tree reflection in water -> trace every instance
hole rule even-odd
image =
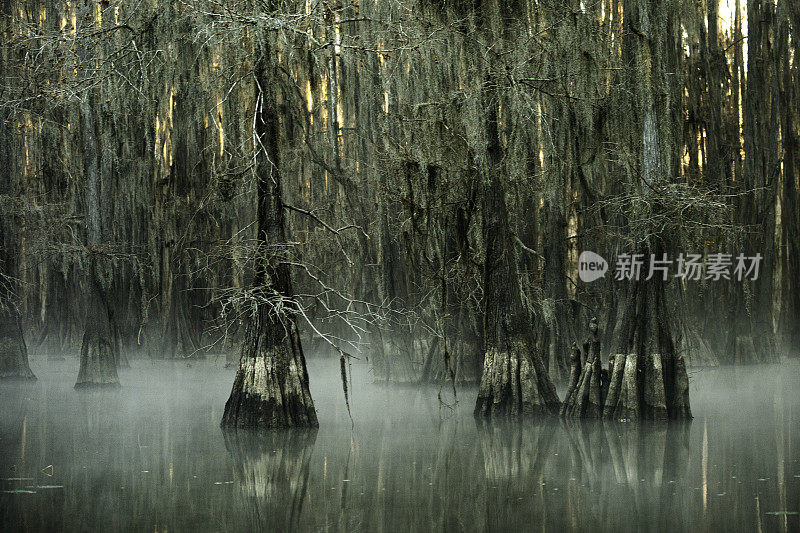
[[[244,510],[250,514],[251,523],[270,524],[278,530],[297,529],[300,523],[304,502],[307,498],[311,459],[317,435],[317,429],[299,429],[263,431],[238,429],[224,431],[225,446],[233,460],[235,481],[245,497],[242,501]]]

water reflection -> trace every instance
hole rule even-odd
[[[246,510],[253,523],[269,523],[279,530],[298,527],[307,495],[311,460],[318,430],[253,431],[241,430],[224,430],[225,447],[233,460],[235,484],[248,498],[244,501]]]
[[[483,455],[485,477],[489,482],[509,480],[523,476],[530,479],[542,479],[543,471],[552,455],[551,450],[557,427],[554,423],[546,422],[535,424],[521,424],[513,422],[486,422],[476,419],[477,431]]]
[[[569,448],[571,493],[582,495],[581,509],[570,509],[576,521],[582,526],[593,527],[605,524],[624,529],[650,528],[679,529],[690,527],[690,521],[681,519],[686,516],[683,512],[684,498],[690,496],[684,482],[689,467],[691,422],[663,424],[637,424],[565,421],[563,427]]]
[[[351,404],[355,425],[353,429],[342,397],[338,361],[312,361],[309,370],[322,428],[315,432],[254,433],[220,431],[219,423],[234,371],[212,361],[192,365],[133,361],[133,369],[122,371],[123,389],[78,394],[72,387],[78,361],[32,360],[39,381],[32,385],[4,384],[0,389],[0,530],[194,531],[311,530],[315,531],[540,530],[574,531],[699,530],[793,531],[800,525],[800,458],[800,365],[714,370],[692,375],[694,419],[692,424],[664,425],[561,421],[482,425],[472,417],[474,389],[459,390],[460,404],[440,406],[437,387],[415,389],[372,386],[372,376],[354,366]]]
[[[552,527],[583,530],[689,529],[693,518],[682,513],[682,506],[697,495],[686,487],[685,479],[689,468],[691,452],[690,439],[691,423],[663,425],[609,423],[584,421],[565,421],[560,423],[493,424],[477,423],[477,433],[480,443],[487,488],[480,501],[485,502],[485,528],[545,528]]]

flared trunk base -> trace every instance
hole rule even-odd
[[[117,360],[112,342],[97,338],[87,333],[81,349],[81,358],[79,374],[75,385],[75,389],[108,388],[121,388],[116,368]]]
[[[5,380],[9,380],[32,381],[37,379],[30,368],[28,361],[27,350],[21,332],[18,327],[11,326],[9,334],[0,336],[0,379]]]
[[[485,353],[483,375],[474,412],[475,416],[487,418],[508,418],[549,416],[558,414],[560,405],[555,389],[545,371],[543,365],[537,369],[525,341],[517,340],[507,343],[507,350],[501,351],[496,348],[489,348]]]
[[[294,324],[289,325],[289,331],[284,330],[282,325],[274,322],[262,312],[257,320],[249,326],[246,340],[230,396],[226,404],[221,424],[222,428],[250,428],[267,429],[290,428],[318,428],[317,416],[309,390],[307,371],[298,333]]]

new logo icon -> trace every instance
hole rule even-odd
[[[582,281],[587,283],[592,282],[604,276],[608,269],[608,264],[602,256],[590,251],[583,251],[578,258],[579,276]]]

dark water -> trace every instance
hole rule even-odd
[[[54,363],[34,358],[32,365],[40,380],[34,385],[0,384],[0,530],[282,531],[291,528],[320,531],[519,530],[718,530],[771,531],[798,530],[800,505],[800,366],[793,363],[782,366],[734,368],[693,372],[691,393],[695,419],[690,425],[638,426],[623,423],[599,424],[528,423],[510,426],[478,427],[471,415],[476,390],[461,390],[456,408],[439,405],[438,388],[419,389],[375,387],[362,367],[353,367],[352,431],[338,380],[338,361],[310,361],[310,375],[321,426],[318,432],[223,434],[218,425],[234,373],[213,361],[192,364],[136,362],[121,374],[121,391],[75,392],[76,360]]]

